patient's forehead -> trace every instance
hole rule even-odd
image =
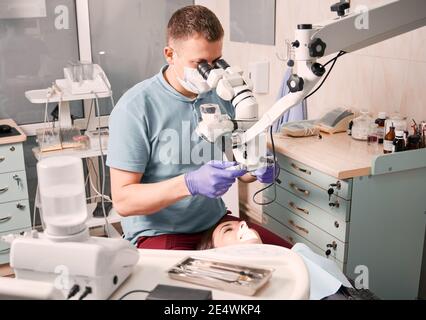
[[[230,227],[238,227],[238,225],[239,225],[241,221],[231,220],[232,221],[228,221],[220,223],[215,229],[219,231],[222,227],[226,225]]]

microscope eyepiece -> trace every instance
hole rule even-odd
[[[214,68],[208,62],[204,60],[199,63],[197,67],[198,72],[200,73],[205,80],[207,80],[208,77],[212,69],[213,70]]]
[[[215,62],[215,67],[217,68],[221,68],[225,70],[231,66],[223,59],[220,59]]]

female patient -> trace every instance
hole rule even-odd
[[[238,218],[231,216],[229,212],[213,227],[203,232],[195,234],[183,234],[178,237],[170,237],[170,235],[160,235],[156,237],[145,237],[143,236],[138,239],[137,247],[141,249],[160,249],[187,250],[208,249],[216,247],[240,243],[261,243],[282,246],[290,249],[292,245],[260,225],[248,222],[240,221]],[[251,231],[249,233],[247,229]]]
[[[222,221],[214,227],[206,231],[203,235],[197,249],[202,250],[221,247],[238,244],[262,244],[262,243],[282,246],[287,248],[291,248],[291,245],[279,237],[260,226],[248,223],[245,221],[240,221],[229,216],[226,221]],[[248,224],[252,225],[250,228]]]

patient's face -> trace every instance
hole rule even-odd
[[[261,244],[262,242],[258,233],[253,229],[249,229],[245,221],[227,221],[229,222],[224,222],[218,225],[215,229],[212,236],[213,238],[213,245],[215,248],[220,247],[231,245],[246,243],[247,244]]]

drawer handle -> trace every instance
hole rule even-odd
[[[310,171],[306,169],[304,169],[298,166],[294,163],[292,163],[291,166],[295,169],[301,172],[306,174],[311,175],[311,171]]]
[[[293,237],[289,236],[287,236],[286,238],[293,246],[295,242]]]
[[[0,163],[4,161],[5,161],[6,158],[4,157],[0,157]]]
[[[331,244],[327,244],[326,247],[328,248],[332,248],[334,250],[338,249],[337,248],[337,244],[334,240]]]
[[[26,206],[19,203],[16,205],[16,208],[20,210],[24,210],[26,207]]]
[[[8,191],[8,187],[7,187],[0,189],[0,194],[2,194]]]
[[[337,199],[334,203],[332,202],[329,203],[329,206],[332,208],[339,208],[340,206],[339,200],[338,202]]]
[[[289,202],[289,206],[294,209],[302,212],[308,215],[309,215],[309,210],[301,208],[297,206],[296,205],[294,202]]]
[[[0,224],[5,223],[11,220],[12,218],[10,215],[9,217],[1,218],[0,220]]]
[[[0,254],[3,255],[10,253],[10,248],[2,250],[0,250]]]
[[[290,225],[303,232],[307,234],[309,234],[309,231],[306,229],[297,225],[293,220],[289,220]]]
[[[297,186],[294,183],[290,183],[289,186],[293,189],[299,192],[305,194],[303,195],[309,196],[310,194],[310,192],[308,190],[302,189]]]

